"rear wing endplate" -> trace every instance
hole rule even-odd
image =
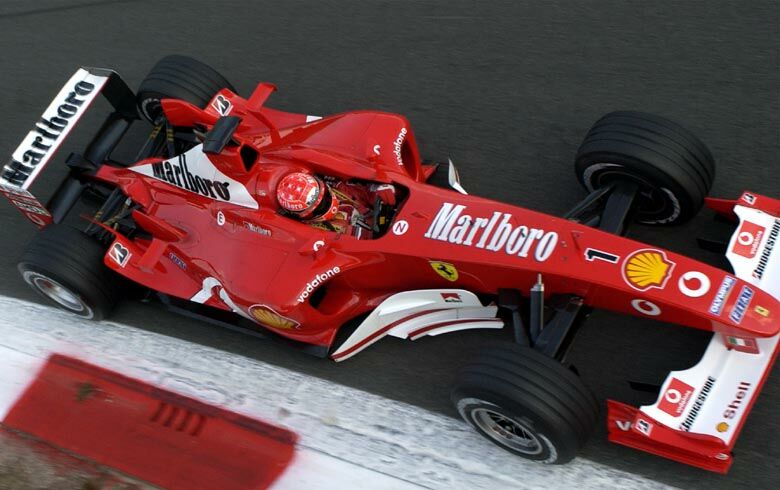
[[[39,227],[44,227],[52,222],[52,214],[29,190],[31,186],[98,95],[102,93],[117,112],[123,117],[136,120],[135,96],[118,74],[111,70],[99,68],[82,67],[68,80],[14,152],[10,160],[0,171],[0,192],[29,219]]]

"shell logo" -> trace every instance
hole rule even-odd
[[[655,249],[643,249],[634,252],[625,259],[622,269],[623,277],[626,283],[633,288],[640,291],[646,291],[652,288],[663,289],[671,275],[675,265],[675,263],[667,258],[665,252]]]
[[[250,307],[249,311],[253,318],[260,324],[270,328],[285,329],[285,330],[298,328],[300,324],[296,321],[279,314],[271,308],[265,305],[254,305]]]

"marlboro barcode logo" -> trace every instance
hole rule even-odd
[[[461,303],[463,302],[460,295],[457,293],[441,293],[441,296],[444,302],[451,303]]]

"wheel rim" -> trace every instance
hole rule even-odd
[[[643,177],[626,171],[622,165],[607,163],[597,163],[590,166],[583,175],[584,182],[589,191],[621,180],[634,182],[640,186],[637,195],[637,220],[642,223],[649,224],[662,224],[676,220],[681,213],[681,206],[679,201],[672,191],[664,187],[658,187]]]
[[[78,294],[71,291],[67,288],[57,281],[40,273],[32,271],[25,271],[23,275],[24,280],[43,295],[69,311],[83,317],[90,318],[94,315],[92,310],[82,299]]]
[[[141,111],[148,121],[154,123],[156,116],[159,112],[161,108],[160,98],[150,98],[145,99],[138,105]]]
[[[543,447],[537,436],[533,432],[530,428],[518,421],[508,417],[494,410],[483,408],[477,408],[471,411],[472,420],[482,432],[500,444],[520,453],[527,455],[536,455],[542,453]]]

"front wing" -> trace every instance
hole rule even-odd
[[[671,372],[663,384],[657,401],[653,404],[636,408],[612,400],[608,401],[608,433],[611,441],[711,471],[726,473],[732,463],[732,448],[777,356],[780,333],[763,339],[716,331],[700,362],[690,369]],[[728,245],[727,256],[735,271],[734,275],[780,300],[780,254],[773,250],[780,234],[780,201],[746,192],[733,210],[741,222]],[[749,308],[768,318],[770,311],[753,300],[752,286],[738,286],[727,273],[716,291],[710,310],[713,314],[728,315],[733,320],[739,319]],[[773,325],[775,333],[780,325]]]

